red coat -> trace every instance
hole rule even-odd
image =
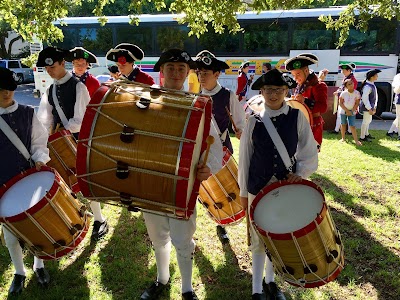
[[[136,76],[135,81],[136,82],[142,83],[144,84],[151,85],[155,84],[155,82],[152,76],[146,73],[141,70],[140,69]]]
[[[94,96],[93,95],[101,85],[97,78],[96,78],[91,74],[90,73],[86,79],[85,84],[88,90],[90,97]]]
[[[236,95],[238,95],[239,102],[245,96],[248,88],[248,79],[245,73],[243,71],[237,78],[237,86]]]

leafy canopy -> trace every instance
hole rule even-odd
[[[321,16],[320,20],[326,23],[327,28],[340,31],[339,47],[343,44],[348,36],[350,27],[354,27],[367,30],[368,20],[377,17],[389,19],[395,18],[399,21],[400,13],[399,2],[390,0],[323,1],[305,0],[179,0],[23,0],[19,1],[11,0],[1,0],[0,5],[0,17],[26,40],[31,41],[34,36],[45,41],[52,42],[62,40],[62,31],[53,25],[51,21],[74,15],[86,15],[99,16],[99,22],[105,24],[107,20],[104,16],[113,14],[124,15],[133,14],[131,24],[137,24],[138,20],[133,16],[142,13],[168,12],[182,14],[179,23],[185,23],[190,29],[189,35],[201,36],[211,25],[218,34],[226,30],[233,33],[241,30],[236,18],[236,13],[240,14],[248,10],[258,11],[267,10],[278,10],[344,4],[349,4],[344,12],[335,20],[328,16]],[[355,18],[358,12],[359,17]]]

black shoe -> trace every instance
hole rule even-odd
[[[395,133],[393,132],[389,133],[388,131],[386,134],[386,136],[389,136],[391,138],[395,138]]]
[[[352,133],[347,131],[346,132],[345,134],[348,135],[350,135],[351,137]]]
[[[48,272],[45,268],[39,268],[34,271],[36,275],[38,283],[43,287],[47,287],[50,281],[50,276]]]
[[[12,295],[17,295],[21,293],[24,288],[24,285],[26,276],[17,274],[15,274],[11,285],[9,289],[9,294]]]
[[[91,237],[92,240],[97,240],[101,238],[108,233],[109,228],[106,220],[102,223],[99,221],[94,221],[92,234]]]
[[[183,293],[182,296],[182,300],[198,300],[198,298],[195,293],[194,291],[188,291],[190,292]]]
[[[333,134],[339,134],[339,131],[331,130],[329,131],[328,132],[328,133]]]
[[[252,300],[265,300],[266,298],[264,293],[260,294],[261,293],[256,293],[252,295]]]
[[[140,299],[143,300],[153,300],[158,299],[158,296],[167,288],[168,284],[161,284],[160,282],[156,281],[153,284],[143,292]]]
[[[364,138],[359,138],[360,141],[367,142],[371,142],[371,141],[367,136]]]
[[[367,135],[364,137],[371,139],[375,139],[375,137],[371,136],[371,134]]]
[[[219,225],[217,225],[217,232],[218,236],[222,243],[229,243],[229,237],[225,228]]]
[[[286,300],[286,299],[284,295],[280,289],[279,289],[275,283],[276,282],[270,282],[267,285],[263,279],[263,286],[264,292],[266,296],[266,300]]]

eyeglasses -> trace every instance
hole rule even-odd
[[[271,88],[263,88],[260,90],[266,94],[270,94],[268,95],[275,94],[280,95],[285,93],[286,89],[282,88],[275,88],[277,89]]]

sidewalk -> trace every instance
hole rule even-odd
[[[376,130],[383,130],[388,131],[391,126],[393,122],[393,120],[373,120],[370,125],[369,128],[369,129]],[[359,129],[361,128],[362,119],[356,119],[356,128]]]

